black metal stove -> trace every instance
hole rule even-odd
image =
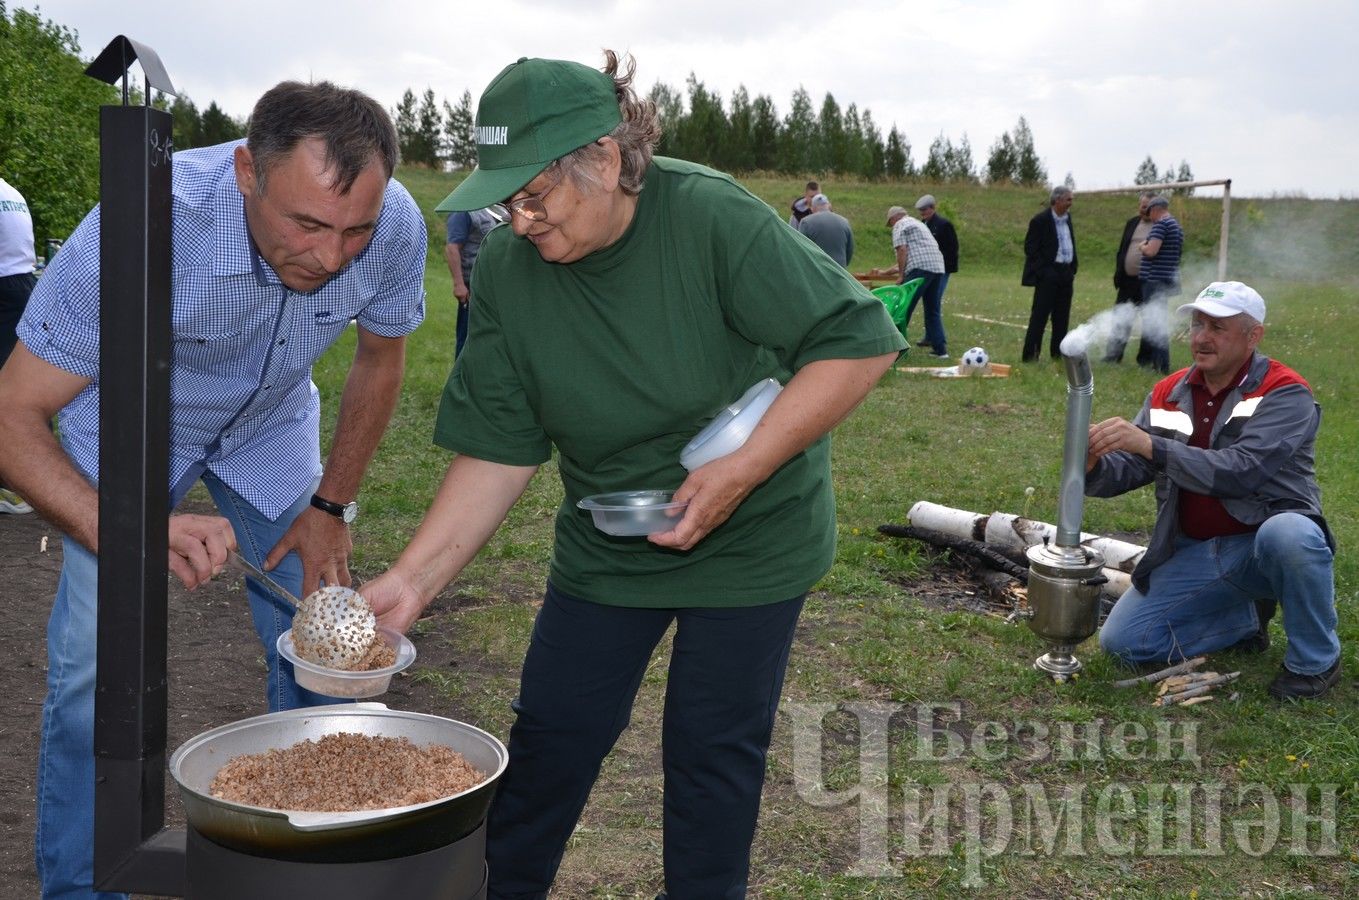
[[[394,847],[361,857],[298,861],[244,852],[217,844],[192,828],[167,830],[164,825],[167,724],[167,631],[168,467],[171,340],[171,210],[172,116],[149,105],[152,89],[174,95],[174,88],[154,50],[120,35],[89,66],[86,74],[112,84],[122,80],[122,105],[101,107],[101,364],[98,623],[95,719],[95,884],[99,890],[136,892],[214,900],[245,897],[414,898],[469,900],[485,897],[484,824],[455,833],[447,844],[414,852]],[[129,106],[128,68],[138,60],[145,75],[147,106]]]

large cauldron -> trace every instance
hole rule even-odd
[[[180,787],[189,827],[223,847],[273,859],[306,862],[361,862],[413,855],[445,846],[473,832],[484,820],[497,783],[509,759],[505,746],[495,737],[473,726],[438,716],[392,710],[378,702],[279,711],[221,726],[190,739],[173,754],[168,768]],[[377,810],[340,813],[281,811],[215,799],[209,792],[210,783],[223,764],[236,756],[286,748],[305,739],[315,740],[340,731],[370,736],[406,737],[418,745],[437,744],[450,747],[488,777],[482,783],[462,793],[423,804]]]

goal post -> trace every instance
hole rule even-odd
[[[1226,280],[1228,249],[1231,196],[1230,191],[1232,179],[1220,179],[1218,180],[1200,180],[1139,185],[1079,191],[1083,195],[1122,193],[1139,193],[1145,191],[1160,191],[1210,186],[1221,186],[1223,190],[1217,276],[1219,281]]]

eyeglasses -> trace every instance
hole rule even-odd
[[[544,221],[549,217],[544,201],[547,195],[559,185],[564,177],[565,173],[559,169],[557,177],[550,186],[538,194],[507,201],[501,204],[508,213],[519,215],[531,222],[539,222]]]

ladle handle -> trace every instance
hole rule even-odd
[[[285,601],[295,611],[299,604],[299,600],[290,592],[283,588],[268,575],[244,558],[236,550],[230,550],[228,557],[228,562],[241,571],[255,578],[280,599]]]

